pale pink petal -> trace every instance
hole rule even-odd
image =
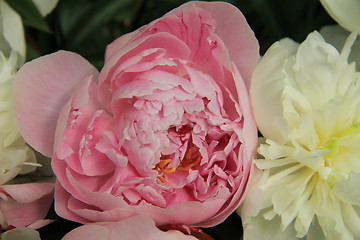
[[[106,47],[105,58],[105,62],[113,55],[115,54],[129,42],[134,39],[135,39],[139,32],[142,32],[143,27],[133,32],[123,35],[115,40]]]
[[[7,194],[8,198],[0,201],[0,208],[8,224],[17,227],[25,227],[35,223],[34,228],[42,225],[35,224],[36,222],[43,219],[46,215],[48,211],[53,200],[53,192],[54,184],[48,183],[28,183],[30,184],[8,185],[2,186],[2,190]]]
[[[216,21],[216,25],[215,32],[225,44],[227,48],[232,61],[234,61],[236,66],[239,70],[248,89],[249,89],[251,77],[259,58],[259,45],[253,31],[252,31],[245,18],[238,9],[234,8],[234,6],[225,2],[219,2],[208,4],[205,2],[198,1],[193,3],[189,1],[189,4],[194,4],[210,12],[212,17],[214,17]],[[187,7],[185,3],[182,7]],[[236,22],[236,27],[232,24]]]
[[[96,240],[116,240],[120,239],[133,240],[140,240],[144,239],[149,240],[196,240],[197,238],[189,235],[185,235],[179,231],[173,230],[165,231],[167,232],[161,230],[156,227],[154,221],[150,218],[146,216],[142,215],[137,215],[118,222],[112,223],[98,223],[85,225],[75,229],[64,236],[63,240],[75,240],[79,239]]]
[[[25,183],[27,184],[5,185],[1,186],[1,190],[2,188],[9,196],[17,202],[20,203],[30,203],[37,200],[42,197],[46,195],[51,193],[54,189],[54,184],[52,183]]]
[[[225,2],[214,2],[210,4],[206,2],[196,1],[191,1],[184,4],[165,15],[166,16],[183,12],[193,8],[199,7],[210,12],[211,16],[215,19],[216,23],[215,33],[218,35],[225,44],[227,48],[232,61],[234,61],[244,80],[248,89],[249,89],[251,76],[254,69],[259,59],[259,44],[253,32],[241,12],[232,5]],[[234,23],[236,23],[236,27],[234,27]]]
[[[29,228],[38,229],[43,227],[55,221],[56,220],[48,219],[42,219],[38,220],[31,224],[27,226]]]
[[[98,71],[90,63],[79,55],[75,53],[63,51],[61,51],[41,57],[25,64],[14,77],[14,94],[16,115],[20,129],[25,139],[30,145],[43,154],[50,157],[53,153],[54,139],[55,129],[60,111],[67,102],[81,80],[90,75],[98,76]]]
[[[66,234],[62,239],[63,240],[77,240],[81,239],[92,240],[109,240],[110,238],[110,230],[108,227],[100,225],[94,224],[89,224],[77,228]],[[121,239],[122,235],[120,235],[119,237],[118,235],[118,239]]]
[[[113,75],[118,69],[125,59],[128,59],[139,54],[146,50],[151,49],[157,48],[161,49],[165,49],[168,57],[173,57],[187,59],[190,55],[190,50],[186,44],[174,36],[168,33],[161,32],[156,34],[130,42],[121,48],[108,59],[100,73],[99,80],[100,85],[105,79],[112,79]],[[99,95],[100,100],[107,97],[100,94]]]
[[[61,185],[57,180],[56,184],[55,193],[55,199],[56,197],[55,204],[55,210],[58,215],[66,219],[70,219],[70,220],[82,223],[84,223],[88,222],[87,220],[79,216],[71,211],[68,207],[68,203],[71,196]]]
[[[243,141],[246,147],[244,156],[239,156],[239,158],[246,160],[245,165],[249,170],[252,160],[255,158],[258,144],[257,128],[255,120],[253,114],[251,106],[249,94],[239,72],[234,65],[232,67],[234,80],[239,99],[239,102],[242,104],[237,105],[240,109],[237,110],[242,114],[244,121],[242,137],[241,135],[239,140]]]
[[[170,224],[181,224],[186,223],[190,225],[203,226],[208,226],[208,224],[201,224],[202,219],[211,219],[220,209],[224,201],[229,198],[229,192],[225,189],[220,190],[215,198],[208,199],[203,202],[199,202],[193,201],[172,206],[173,207],[164,208],[147,203],[144,201],[137,205],[132,206],[127,204],[123,199],[111,195],[87,191],[79,184],[72,180],[71,184],[76,187],[77,192],[72,190],[73,197],[62,190],[56,188],[56,194],[61,193],[61,195],[56,195],[55,208],[58,214],[67,219],[80,222],[97,221],[109,222],[118,221],[137,214],[151,215],[158,226]],[[238,194],[242,193],[241,188],[233,199],[237,205]],[[216,217],[212,222],[219,223],[226,218],[219,220]],[[228,211],[232,211],[237,207],[232,204]],[[81,219],[87,219],[87,221],[78,221]],[[60,196],[65,198],[60,200]]]

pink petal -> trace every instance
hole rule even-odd
[[[215,32],[225,44],[227,48],[232,61],[234,61],[242,76],[248,89],[249,89],[252,74],[259,59],[259,44],[253,32],[241,12],[231,4],[224,2],[215,2],[210,4],[206,2],[202,2],[190,2],[181,6],[175,10],[182,11],[190,6],[189,5],[193,4],[210,12],[212,17],[216,19],[216,25]]]
[[[51,193],[54,189],[54,184],[52,183],[27,183],[27,184],[5,185],[4,184],[1,188],[15,201],[19,203],[30,203],[37,200],[42,197],[46,195]]]
[[[14,77],[14,94],[16,115],[20,129],[26,141],[33,147],[44,155],[49,157],[53,154],[54,138],[55,130],[59,114],[61,110],[72,94],[81,80],[90,75],[98,76],[98,71],[90,63],[79,55],[75,53],[63,51],[61,51],[41,57],[25,64]]]
[[[133,32],[123,35],[116,39],[106,47],[105,58],[105,62],[107,62],[110,57],[115,54],[129,42],[130,42],[135,39],[138,34],[143,31],[143,30],[146,26],[143,27]]]
[[[94,224],[89,224],[77,228],[66,234],[62,239],[63,240],[76,240],[80,239],[95,240],[108,240],[109,238],[110,233],[110,229],[105,226]]]
[[[146,216],[142,215],[137,215],[118,222],[112,223],[98,223],[85,225],[75,229],[64,236],[63,240],[75,240],[79,239],[96,240],[116,240],[120,239],[133,240],[138,240],[142,239],[151,240],[194,240],[198,239],[192,236],[185,235],[179,231],[173,230],[166,231],[162,231],[156,227],[154,221],[150,218]]]
[[[246,148],[245,156],[238,156],[249,161],[244,164],[247,165],[249,170],[252,160],[255,158],[258,144],[257,127],[254,118],[251,106],[249,95],[243,81],[241,81],[241,76],[239,72],[234,65],[232,67],[234,80],[235,80],[236,89],[238,94],[240,105],[238,110],[241,114],[243,116],[244,122],[242,136],[239,136],[240,142],[241,140]]]
[[[44,224],[38,221],[42,220],[46,215],[48,211],[53,200],[53,192],[54,185],[50,183],[28,183],[30,184],[8,185],[2,187],[2,189],[11,197],[6,200],[0,201],[0,209],[8,224],[17,227],[24,227],[33,224],[33,227],[39,227]]]
[[[164,208],[150,204],[144,201],[135,206],[128,205],[122,198],[116,197],[109,194],[88,191],[83,187],[72,179],[71,184],[76,187],[76,190],[72,190],[72,196],[57,186],[55,196],[55,207],[57,214],[64,218],[74,221],[83,222],[95,221],[110,222],[118,221],[139,214],[143,214],[152,217],[158,226],[173,224],[184,224],[200,226],[207,225],[201,223],[205,219],[211,219],[214,225],[221,223],[230,213],[227,211],[225,218],[214,219],[211,217],[217,214],[225,201],[230,197],[227,189],[221,189],[216,197],[201,202],[193,201]],[[232,206],[229,210],[234,211],[236,206]]]
[[[38,220],[31,224],[27,226],[29,228],[38,229],[43,227],[55,221],[56,220],[46,219],[42,219]]]
[[[68,202],[71,196],[61,185],[57,180],[56,184],[55,193],[55,210],[58,215],[66,219],[82,223],[84,223],[88,222],[86,219],[82,218],[76,214],[71,211],[68,207]]]

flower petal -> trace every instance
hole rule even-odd
[[[40,234],[35,229],[23,227],[19,227],[21,228],[17,228],[1,233],[1,240],[24,240],[22,239],[31,240],[40,240]]]
[[[53,200],[53,196],[52,192],[53,188],[53,184],[47,183],[31,183],[27,184],[9,185],[4,185],[2,188],[5,192],[10,198],[0,201],[0,209],[8,224],[17,227],[24,227],[34,223],[44,218],[48,211]]]
[[[287,228],[282,232],[280,228],[281,221],[280,217],[276,216],[275,218],[270,220],[270,221],[265,219],[262,214],[257,215],[259,216],[254,217],[250,217],[244,221],[243,226],[244,224],[244,240],[270,240],[274,239],[279,240],[298,240],[296,233],[292,226]]]
[[[3,40],[0,41],[0,51],[4,52],[6,56],[10,56],[10,49],[14,50],[21,55],[18,60],[18,66],[23,65],[25,58],[26,51],[25,48],[25,40],[23,26],[20,16],[4,1],[0,1],[0,28],[2,31],[0,34],[0,39],[4,39],[5,44],[3,44]]]
[[[217,26],[222,26],[216,28],[215,32],[225,44],[228,50],[230,57],[238,69],[248,89],[250,88],[250,82],[252,74],[259,59],[259,44],[254,34],[242,13],[231,4],[224,2],[218,2],[210,4],[198,1],[200,2],[191,2],[183,5],[183,8],[187,8],[191,4],[198,6],[210,12],[212,17],[215,19]],[[235,28],[232,23],[237,23]],[[178,8],[179,11],[184,9]]]
[[[320,29],[320,33],[328,43],[332,44],[335,48],[336,47],[339,52],[341,52],[344,45],[350,33],[338,25],[330,25],[324,27]],[[349,63],[353,62],[357,62],[356,67],[358,72],[360,69],[360,40],[358,37],[351,48],[351,52],[349,58]]]
[[[64,236],[63,240],[87,239],[88,240],[114,240],[119,239],[136,240],[140,239],[155,240],[193,240],[198,239],[192,236],[185,235],[179,231],[172,230],[166,231],[162,231],[156,227],[154,221],[150,218],[146,216],[142,215],[137,215],[118,222],[112,223],[105,223],[91,224],[85,225],[75,229]]]
[[[60,111],[68,100],[81,80],[87,76],[91,75],[98,76],[98,71],[90,63],[79,55],[75,53],[63,51],[61,51],[47,55],[27,63],[23,66],[15,76],[14,81],[14,94],[16,115],[20,129],[26,141],[34,148],[46,156],[50,157],[53,153],[55,130]]]
[[[337,21],[341,26],[350,31],[360,31],[360,17],[359,13],[360,9],[360,2],[357,0],[344,0],[340,1],[334,0],[320,0],[320,1],[331,17]]]
[[[275,140],[281,143],[285,141],[289,130],[286,122],[283,116],[283,110],[281,96],[284,86],[283,78],[284,78],[283,74],[280,70],[282,67],[288,56],[288,51],[279,44],[281,43],[275,43],[266,53],[256,69],[255,69],[252,80],[250,90],[250,95],[253,108],[253,112],[259,128],[264,137]],[[275,123],[276,127],[273,127]]]

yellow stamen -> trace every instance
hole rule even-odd
[[[165,183],[169,180],[162,174],[170,174],[176,171],[186,172],[187,171],[193,167],[199,164],[202,158],[199,155],[195,161],[193,161],[192,154],[192,148],[189,148],[180,164],[177,168],[168,168],[168,165],[171,163],[172,159],[170,158],[166,158],[160,159],[159,163],[156,165],[154,169],[158,171],[159,175],[157,178],[162,182]]]
[[[176,170],[181,171],[187,171],[199,163],[200,163],[201,158],[200,156],[195,160],[197,161],[193,162],[186,161],[186,163],[181,162],[180,166],[176,168]]]
[[[165,183],[169,180],[167,179],[166,178],[162,176],[158,176],[157,178],[162,182]]]

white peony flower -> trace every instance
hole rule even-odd
[[[355,31],[360,32],[360,1],[358,0],[320,0],[323,6],[332,18],[340,24],[341,26],[350,31]]]
[[[266,140],[257,150],[264,158],[255,161],[257,170],[253,187],[239,212],[242,216],[244,224],[244,240],[261,239],[296,239],[300,238],[311,239],[336,239],[347,240],[360,238],[360,119],[360,73],[356,71],[355,63],[348,63],[348,57],[356,37],[356,33],[350,34],[340,54],[335,47],[325,42],[319,32],[313,32],[300,45],[288,39],[275,43],[267,52],[258,65],[253,75],[250,91],[254,114],[259,128]]]
[[[13,87],[12,83],[13,77],[18,68],[17,61],[17,53],[13,51],[10,54],[9,58],[6,58],[2,52],[0,52],[0,185],[6,183],[20,173],[27,173],[35,170],[34,166],[38,166],[34,153],[26,144],[20,134],[17,124],[13,107]]]

